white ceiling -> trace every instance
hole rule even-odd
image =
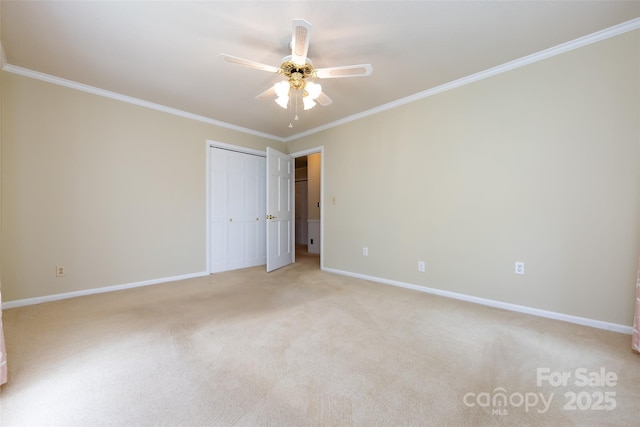
[[[639,17],[640,1],[202,1],[198,2],[114,1],[73,2],[63,1],[3,1],[1,5],[1,40],[9,66],[28,69],[223,122],[284,140],[337,121]],[[370,77],[320,80],[324,91],[334,100],[333,104],[298,113],[300,119],[289,129],[292,113],[282,109],[272,101],[258,101],[254,97],[283,77],[225,62],[218,55],[224,53],[278,66],[284,56],[290,53],[291,26],[293,18],[303,18],[313,24],[309,54],[316,68],[366,63],[372,64],[374,73]]]

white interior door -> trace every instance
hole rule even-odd
[[[269,147],[267,147],[267,172],[266,176],[267,222],[266,232],[267,248],[267,272],[280,268],[293,262],[294,253],[293,228],[293,206],[292,201],[294,176],[293,158]]]

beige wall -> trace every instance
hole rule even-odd
[[[270,145],[279,150],[285,150],[283,144],[180,117],[9,73],[2,72],[2,206],[3,300],[8,301],[204,272],[206,268],[205,255],[205,143],[207,139],[259,149]],[[58,265],[66,267],[66,277],[55,277],[55,269]]]
[[[640,159],[639,155],[640,31],[635,31],[444,93],[288,143],[289,153],[324,145],[325,220],[324,263],[325,267],[609,322],[631,326],[636,264],[640,232]],[[514,261],[525,261],[525,276],[514,275]],[[426,260],[427,273],[417,273],[417,260]],[[369,247],[369,257],[362,256],[362,246]],[[326,203],[335,196],[336,204]]]
[[[4,72],[0,95],[2,102],[2,297],[6,301],[202,272],[205,268],[205,170],[204,141],[208,139],[264,150],[267,145],[290,153],[324,145],[325,248],[323,262],[326,267],[615,323],[631,325],[636,258],[640,239],[640,78],[640,32],[636,31],[295,141],[284,144]],[[513,261],[526,262],[526,276],[513,275]],[[55,278],[55,265],[66,267],[66,277]],[[427,273],[417,273],[417,260],[427,261]],[[362,257],[362,246],[369,247],[369,257]]]

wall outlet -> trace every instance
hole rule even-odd
[[[56,277],[61,277],[65,275],[65,267],[61,266],[57,266],[56,269]]]
[[[368,249],[367,247],[363,247],[363,248],[362,252],[363,256],[368,256]]]
[[[424,261],[418,261],[418,271],[424,273],[426,268],[425,263]]]
[[[515,262],[515,274],[522,275],[526,274],[525,273],[525,269],[524,262]]]

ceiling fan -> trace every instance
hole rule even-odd
[[[287,109],[293,91],[301,91],[305,111],[312,108],[318,103],[324,106],[331,104],[332,100],[322,91],[321,85],[313,82],[308,79],[317,79],[351,77],[362,77],[370,75],[373,70],[371,64],[363,64],[315,69],[311,61],[307,56],[310,38],[311,24],[304,19],[294,19],[291,46],[292,54],[283,58],[281,65],[277,67],[230,55],[224,54],[220,55],[225,61],[256,69],[274,73],[283,74],[286,78],[258,95],[255,99],[264,100],[277,94],[276,102],[283,108]]]

